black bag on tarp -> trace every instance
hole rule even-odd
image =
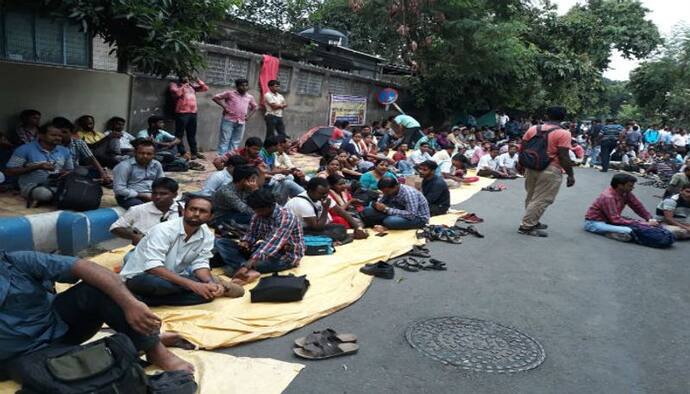
[[[81,346],[51,346],[20,357],[13,363],[13,378],[22,383],[22,389],[17,393],[24,394],[75,394],[79,393],[110,394],[122,393],[135,394],[146,394],[148,390],[148,379],[139,361],[139,355],[131,341],[126,335],[118,333]]]
[[[295,276],[292,274],[282,276],[275,273],[272,276],[262,277],[256,287],[250,291],[251,295],[251,302],[292,302],[301,300],[308,289],[310,284],[305,275],[299,276]]]

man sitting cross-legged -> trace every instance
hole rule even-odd
[[[422,228],[428,223],[430,216],[429,206],[427,201],[422,193],[410,186],[399,184],[396,178],[384,177],[378,183],[379,190],[383,193],[383,197],[378,201],[373,203],[371,207],[367,207],[363,212],[363,219],[365,224],[372,227],[378,225],[390,229],[411,229]]]
[[[690,239],[690,222],[687,221],[690,214],[690,184],[686,184],[681,188],[679,193],[666,198],[657,206],[656,211],[657,219],[667,231],[671,231],[678,240],[685,240]]]
[[[128,336],[139,351],[145,352],[149,362],[166,371],[179,370],[193,371],[193,366],[171,353],[162,343],[177,337],[160,333],[161,321],[146,305],[138,300],[130,293],[116,274],[92,262],[74,257],[23,251],[17,252],[0,253],[0,342],[0,376],[4,373],[11,377],[21,378],[13,368],[21,357],[31,352],[54,346],[78,345],[94,336],[105,323],[112,329]],[[52,292],[55,282],[74,283],[82,282],[57,295]]]
[[[209,261],[212,256],[214,235],[205,224],[212,218],[212,203],[208,197],[194,194],[186,204],[183,217],[155,225],[139,243],[125,264],[120,274],[126,281],[127,287],[149,305],[192,305],[210,302],[217,297],[241,297],[244,292],[242,288],[228,281],[211,275]]]
[[[254,212],[248,204],[248,198],[250,194],[259,188],[258,182],[259,170],[255,167],[247,165],[242,165],[234,168],[233,173],[233,181],[219,188],[213,195],[213,203],[215,211],[212,226],[224,225],[233,225],[233,222],[246,225],[250,222]]]
[[[446,214],[450,206],[450,193],[447,184],[443,178],[435,174],[436,170],[438,166],[436,162],[432,161],[425,161],[417,166],[417,171],[423,179],[421,189],[422,187],[422,192],[428,203],[431,216]]]
[[[272,192],[266,189],[259,189],[248,196],[247,204],[255,211],[248,230],[238,243],[226,238],[219,239],[214,243],[216,251],[233,275],[233,282],[240,284],[248,283],[257,279],[261,273],[276,272],[292,268],[298,266],[303,256],[305,250],[302,225],[296,216],[287,209],[278,205]]]
[[[158,224],[169,220],[179,218],[182,214],[181,203],[176,200],[179,185],[175,180],[167,177],[161,177],[152,182],[152,188],[151,201],[140,205],[134,206],[129,209],[110,226],[110,232],[116,236],[131,241],[132,245],[137,245],[149,231],[153,227]]]
[[[500,168],[498,156],[499,150],[497,146],[491,146],[488,153],[487,153],[481,157],[477,165],[477,175],[484,177],[492,177],[502,179],[513,179],[517,177],[515,174],[511,174]]]
[[[152,185],[153,181],[165,175],[161,163],[154,159],[155,154],[155,150],[153,142],[146,140],[137,140],[135,143],[135,154],[133,158],[126,159],[118,164],[113,170],[113,189],[118,205],[126,209],[136,205],[143,204],[151,200]]]
[[[603,235],[616,240],[627,242],[632,240],[632,229],[630,225],[641,222],[640,221],[623,217],[621,214],[626,205],[630,207],[635,213],[645,220],[646,224],[654,226],[658,225],[657,221],[653,219],[651,215],[632,192],[634,188],[637,178],[628,174],[615,174],[611,180],[610,187],[600,194],[586,212],[585,219],[584,229],[589,232]]]
[[[354,230],[354,239],[363,239],[368,236],[361,221],[353,218],[347,211],[336,205],[331,206],[331,201],[329,197],[330,186],[327,179],[319,177],[314,177],[308,182],[306,191],[289,200],[285,206],[288,209],[302,222],[303,226],[304,234],[313,235],[322,235],[327,236],[338,242],[343,242],[349,239],[345,226],[341,224],[332,224],[328,209],[335,209],[339,217],[344,217]]]

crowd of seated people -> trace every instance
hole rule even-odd
[[[67,174],[74,173],[93,179],[104,186],[113,188],[118,199],[118,204],[126,208],[146,201],[150,192],[150,182],[163,175],[162,171],[185,171],[189,169],[204,170],[205,166],[189,159],[188,155],[179,155],[177,147],[182,141],[164,130],[164,117],[152,116],[147,119],[148,128],[132,134],[126,131],[126,119],[114,116],[105,123],[106,132],[102,132],[96,128],[96,119],[90,115],[83,115],[72,121],[64,117],[56,117],[42,123],[41,112],[29,108],[19,114],[19,125],[0,137],[0,183],[3,191],[15,189],[31,204],[49,204],[55,201],[57,187]],[[145,149],[137,155],[137,146],[143,143]],[[148,151],[153,147],[153,153],[149,158]],[[139,172],[145,164],[144,175]],[[127,184],[136,186],[127,190]],[[140,196],[134,194],[135,189]]]

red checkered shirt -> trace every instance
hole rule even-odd
[[[626,205],[630,207],[634,212],[647,221],[652,218],[651,214],[647,211],[641,202],[631,193],[619,193],[609,186],[605,191],[600,194],[587,211],[585,216],[586,220],[598,221],[616,225],[627,225],[638,222],[636,220],[623,217],[621,214]]]

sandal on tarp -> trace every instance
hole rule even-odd
[[[304,347],[297,347],[293,348],[293,352],[299,357],[312,360],[319,360],[356,353],[359,349],[359,344],[349,342],[343,343],[329,341],[326,337],[320,336],[318,342],[306,343]]]
[[[295,346],[299,347],[303,347],[307,344],[311,343],[318,342],[321,337],[325,337],[327,340],[335,342],[342,343],[357,342],[357,338],[354,334],[346,333],[338,333],[334,330],[329,328],[322,331],[315,331],[305,337],[297,338],[294,342]]]

